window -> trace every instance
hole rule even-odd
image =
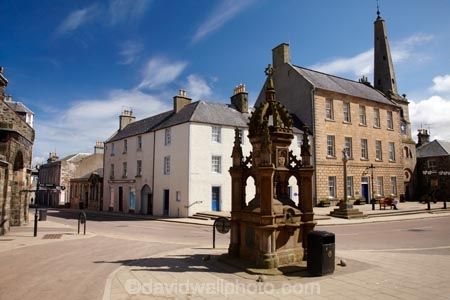
[[[376,140],[375,144],[376,146],[376,160],[377,160],[381,161],[382,159],[382,142],[380,140]]]
[[[142,150],[142,136],[138,136],[137,139],[137,150]]]
[[[336,178],[335,176],[332,176],[328,177],[328,193],[330,198],[335,198],[336,196]]]
[[[383,181],[383,177],[381,176],[380,176],[376,178],[376,183],[377,195],[382,196],[384,195]]]
[[[361,139],[361,159],[363,159],[367,160],[368,158],[368,143],[367,139]]]
[[[395,146],[394,142],[389,142],[389,160],[391,161],[395,161]]]
[[[180,191],[176,191],[176,201],[179,202],[181,201],[181,195]]]
[[[170,145],[171,143],[171,128],[166,128],[165,131],[165,145]]]
[[[331,135],[328,135],[327,138],[327,156],[330,157],[335,157],[335,137]]]
[[[244,135],[244,131],[243,129],[239,129],[239,134],[241,141],[241,145],[244,145],[244,141],[245,137]]]
[[[352,147],[352,138],[350,137],[345,137],[344,147],[346,152],[349,159],[353,158]]]
[[[123,153],[127,153],[128,148],[128,144],[126,138],[124,141],[123,149]]]
[[[165,156],[164,159],[164,174],[166,175],[170,175],[170,156]]]
[[[127,162],[123,162],[123,172],[122,176],[123,178],[127,178]]]
[[[348,102],[344,102],[343,105],[343,114],[344,122],[350,123],[351,122],[351,118],[350,103]]]
[[[136,176],[141,176],[142,174],[142,160],[137,160],[137,165]]]
[[[113,142],[111,145],[111,156],[114,156],[115,154],[115,145]]]
[[[215,173],[221,173],[221,156],[212,156],[211,164],[212,168],[212,172]]]
[[[301,148],[302,144],[302,135],[298,134],[300,135],[297,135],[297,144],[298,148]]]
[[[347,196],[353,197],[354,195],[354,189],[353,180],[353,176],[347,176]]]
[[[114,166],[114,164],[111,164],[110,169],[110,178],[113,179],[114,179],[115,175]]]
[[[398,178],[394,177],[389,178],[391,179],[391,194],[396,195],[397,195],[397,179]]]
[[[366,114],[366,107],[361,105],[359,107],[359,119],[360,119],[359,121],[360,125],[367,125]]]
[[[436,161],[434,160],[428,160],[427,163],[428,168],[431,170],[436,170]]]
[[[393,130],[394,126],[393,128],[393,115],[392,111],[387,111],[387,128],[391,130]]]
[[[381,127],[380,116],[380,112],[379,108],[374,108],[374,118],[373,123],[374,121],[374,127],[380,128]]]
[[[212,129],[212,141],[215,142],[220,143],[221,141],[221,128],[217,126],[213,126]]]
[[[333,120],[334,118],[333,104],[333,100],[331,99],[326,99],[326,119],[328,119]]]

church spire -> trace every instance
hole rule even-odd
[[[374,23],[374,87],[388,96],[398,94],[396,80],[389,43],[387,36],[387,32],[384,19],[380,17],[379,6],[377,0],[377,18]]]

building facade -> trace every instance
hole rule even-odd
[[[34,193],[30,176],[31,172],[32,148],[35,136],[35,132],[31,125],[26,122],[26,117],[22,116],[20,111],[16,112],[17,107],[12,105],[13,101],[5,101],[5,91],[8,81],[3,74],[3,68],[0,67],[0,169],[0,235],[8,231],[11,226],[17,226],[28,222],[28,205],[31,198]],[[26,107],[20,102],[21,107]]]
[[[231,179],[228,171],[232,164],[231,155],[235,128],[239,128],[243,138],[242,147],[245,155],[249,155],[251,146],[247,138],[249,114],[248,109],[248,96],[243,85],[236,88],[229,104],[214,103],[202,101],[192,102],[184,90],[173,98],[173,110],[135,122],[131,111],[124,111],[119,118],[119,129],[105,144],[104,173],[104,210],[176,217],[190,216],[198,212],[211,211],[229,211],[231,207]],[[249,179],[247,186],[247,199],[252,199],[255,193],[253,179]],[[298,192],[293,183],[291,191],[293,195]],[[301,132],[295,128],[297,138]],[[293,150],[300,152],[299,148]]]
[[[70,180],[73,178],[79,178],[84,176],[89,173],[97,171],[102,168],[103,160],[103,149],[102,144],[97,144],[93,154],[87,153],[80,153],[67,156],[61,159],[54,153],[50,153],[46,164],[41,165],[39,168],[39,182],[38,203],[42,205],[53,207],[64,206],[70,206],[70,201],[71,189]]]
[[[428,200],[433,201],[439,200],[440,201],[450,201],[450,142],[437,140],[429,141],[429,134],[427,129],[420,129],[418,136],[417,161],[416,175],[417,179],[417,195],[419,200],[426,201]]]
[[[344,149],[349,158],[347,165],[347,194],[350,198],[368,203],[372,197],[394,195],[400,199],[410,195],[410,182],[415,165],[415,149],[411,134],[407,98],[398,95],[392,61],[384,23],[379,15],[375,23],[375,88],[365,78],[355,81],[293,65],[290,60],[289,44],[282,44],[273,49],[274,84],[280,100],[284,105],[310,128],[313,134],[313,155],[315,170],[314,186],[316,203],[342,200],[344,195],[343,154]],[[257,99],[256,106],[263,101],[263,92]]]

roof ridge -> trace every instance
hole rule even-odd
[[[362,84],[365,86],[366,86],[370,87],[374,89],[372,86],[369,86],[361,82],[354,80],[346,78],[332,74],[327,73],[319,71],[304,67],[292,64],[294,65],[292,66],[303,69],[317,73],[319,73],[325,75],[330,76],[352,82]]]

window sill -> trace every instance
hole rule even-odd
[[[335,119],[333,119],[325,118],[325,121],[328,122],[335,122]]]
[[[395,163],[397,161],[389,159],[389,163]]]
[[[376,162],[383,162],[383,160],[381,159],[375,159]]]
[[[394,128],[387,128],[388,131],[394,131]]]
[[[350,121],[344,121],[342,122],[343,124],[352,125],[352,122]]]
[[[381,126],[378,126],[374,125],[373,128],[376,129],[381,129]]]
[[[361,161],[368,161],[370,159],[366,158],[360,158]]]
[[[335,156],[330,156],[328,154],[326,158],[329,159],[337,159],[337,157]]]
[[[142,175],[137,175],[134,177],[138,178],[142,177]]]
[[[367,124],[359,123],[359,126],[363,127],[367,127]]]

